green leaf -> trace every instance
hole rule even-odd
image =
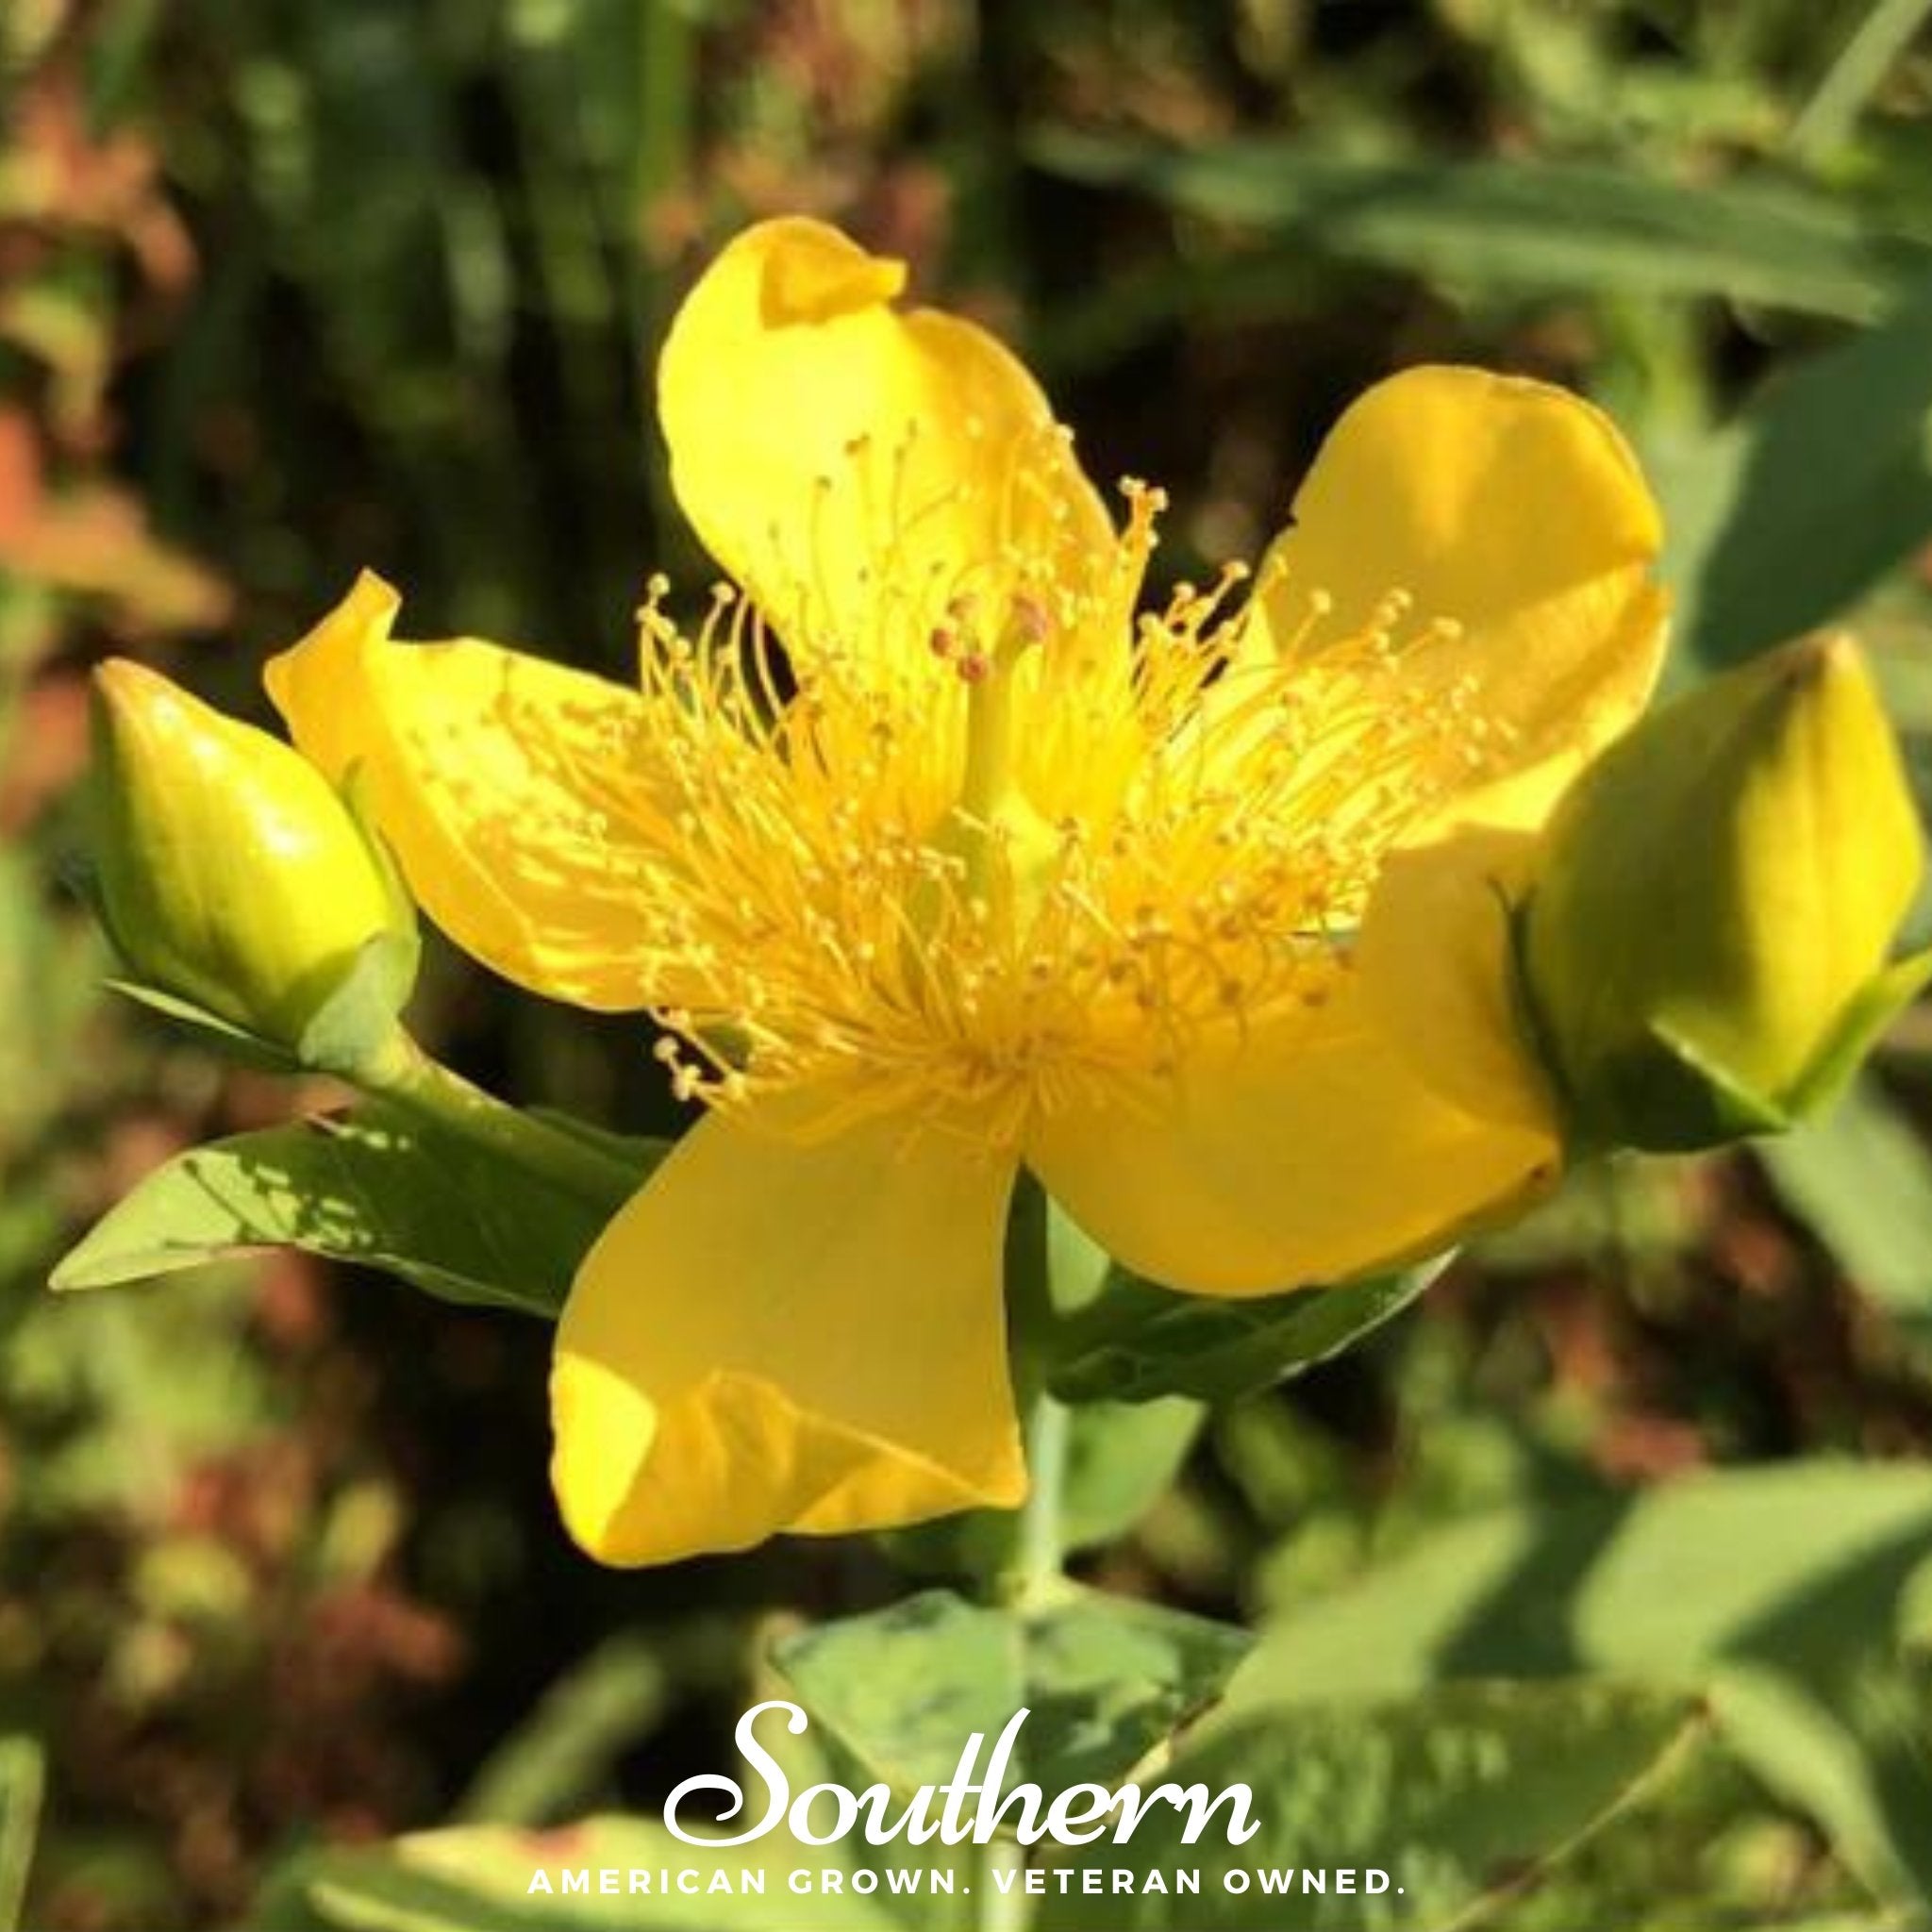
[[[870,1779],[907,1792],[951,1778],[966,1739],[976,1730],[991,1743],[1023,1707],[1030,1712],[1016,1742],[1012,1777],[1038,1781],[1050,1792],[1076,1782],[1112,1783],[1214,1698],[1249,1646],[1240,1630],[1154,1606],[1081,1591],[1027,1612],[977,1607],[949,1592],[932,1591],[876,1612],[815,1627],[774,1646],[774,1660],[811,1714]]]
[[[1207,1411],[1202,1404],[1177,1396],[1133,1403],[1089,1403],[1073,1411],[1067,1466],[1061,1499],[1059,1533],[1062,1546],[1071,1553],[1106,1544],[1127,1533],[1171,1486],[1203,1425]]]
[[[1258,1299],[1227,1300],[1178,1294],[1115,1269],[1104,1292],[1063,1326],[1051,1374],[1052,1392],[1072,1404],[1106,1400],[1140,1402],[1175,1393],[1217,1404],[1301,1374],[1351,1346],[1408,1307],[1447,1265],[1446,1258],[1392,1274],[1325,1290],[1303,1290]]]
[[[1548,1675],[1592,1668],[1706,1689],[1725,1739],[1764,1782],[1819,1819],[1848,1863],[1873,1890],[1898,1894],[1929,1851],[1911,1822],[1932,1812],[1932,1773],[1900,1724],[1899,1607],[1909,1578],[1932,1552],[1932,1468],[1818,1461],[1688,1476],[1633,1500],[1608,1496],[1508,1508],[1450,1525],[1344,1588],[1272,1622],[1227,1691],[1226,1710],[1330,1694],[1387,1695],[1456,1675]],[[1918,1871],[1913,1883],[1932,1897],[1932,1872]]]
[[[1253,1641],[1244,1631],[1151,1604],[1084,1592],[1028,1619],[1023,1691],[1032,1714],[1027,1721],[1032,1758],[1048,1791],[1080,1782],[1112,1783],[1215,1700]]]
[[[1051,1884],[1037,1924],[1045,1932],[1133,1932],[1133,1928],[1329,1932],[1455,1932],[1485,1923],[1545,1866],[1588,1838],[1651,1786],[1679,1767],[1707,1725],[1696,1699],[1663,1690],[1599,1682],[1449,1685],[1394,1704],[1305,1703],[1211,1721],[1160,1778],[1217,1793],[1237,1783],[1252,1788],[1257,1837],[1233,1845],[1216,1819],[1191,1845],[1182,1840],[1184,1814],[1173,1806],[1151,1808],[1126,1846],[1100,1845],[1081,1862],[1150,1871],[1199,1870],[1201,1896],[1059,1894]],[[1388,1874],[1388,1890],[1371,1896],[1335,1890],[1332,1868],[1369,1868]],[[1299,1889],[1304,1866],[1330,1877],[1322,1893]],[[1230,1893],[1224,1880],[1236,1871],[1251,1874],[1247,1890]],[[1264,1890],[1262,1874],[1294,1889]]]
[[[337,1932],[763,1932],[778,1924],[803,1932],[894,1932],[905,1924],[885,1897],[792,1892],[786,1882],[792,1871],[843,1874],[850,1870],[841,1849],[804,1845],[782,1827],[770,1838],[741,1849],[683,1843],[657,1822],[610,1815],[546,1833],[493,1826],[463,1826],[408,1837],[373,1850],[331,1854],[305,1861],[282,1880],[277,1892],[306,1907],[314,1924]],[[566,1873],[589,1874],[585,1891],[563,1891]],[[614,1872],[619,1891],[599,1893],[598,1875]],[[633,1871],[649,1878],[648,1893],[626,1890]],[[297,1932],[280,1910],[260,1922]],[[686,1872],[695,1874],[696,1893],[675,1890]],[[541,1871],[551,1890],[531,1891]]]
[[[1187,1398],[1172,1397],[1129,1403],[1086,1402],[1070,1411],[1066,1473],[1060,1499],[1059,1541],[1070,1554],[1109,1543],[1128,1532],[1171,1487],[1205,1420],[1205,1407]],[[1010,1553],[1014,1511],[977,1508],[883,1534],[880,1541],[891,1557],[914,1574],[931,1577],[983,1577],[996,1571]]]
[[[1884,324],[1799,367],[1723,430],[1693,441],[1659,441],[1647,452],[1666,513],[1665,577],[1674,591],[1675,648],[1686,666],[1717,671],[1839,616],[1932,536],[1932,286],[1920,284],[1909,301]]]
[[[1785,179],[1765,178],[1700,183],[1595,162],[1442,158],[1363,160],[1322,153],[1295,141],[1249,139],[1181,147],[1053,128],[1031,139],[1028,157],[1046,171],[1096,186],[1132,187],[1174,208],[1265,233],[1276,247],[1169,284],[1172,309],[1259,291],[1294,258],[1321,255],[1424,277],[1451,290],[1522,295],[1715,296],[1844,319],[1867,320],[1932,262],[1932,249],[1911,236],[1877,232],[1841,199]]]
[[[1919,1134],[1874,1080],[1856,1081],[1832,1112],[1755,1150],[1782,1198],[1827,1247],[1854,1284],[1885,1308],[1922,1350],[1932,1351],[1932,1158]]]
[[[452,1815],[461,1823],[531,1826],[557,1823],[586,1802],[624,1751],[650,1734],[663,1719],[670,1702],[672,1665],[658,1634],[620,1630],[576,1662],[546,1690],[539,1706],[484,1761]]]
[[[98,1288],[149,1278],[269,1246],[282,1246],[383,1270],[446,1300],[508,1307],[552,1318],[560,1307],[578,1262],[617,1204],[592,1202],[472,1143],[372,1103],[343,1117],[318,1119],[235,1137],[181,1154],[146,1177],[61,1261],[52,1279],[58,1290]]]
[[[28,1736],[0,1738],[0,1932],[14,1932],[20,1927],[38,1834],[44,1790],[44,1757],[40,1742]]]

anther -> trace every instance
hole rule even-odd
[[[1046,607],[1039,597],[1031,593],[1022,592],[1012,600],[1012,620],[1014,630],[1023,644],[1033,645],[1042,644],[1052,633],[1052,621]]]

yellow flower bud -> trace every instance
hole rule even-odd
[[[204,705],[154,671],[116,658],[94,673],[92,806],[99,910],[118,951],[145,986],[321,1064],[341,1057],[335,1044],[310,1039],[325,1009],[335,1009],[335,1035],[386,1033],[414,974],[414,917],[386,859],[322,774],[290,745]],[[354,1014],[339,1010],[352,988]]]
[[[1924,872],[1924,841],[1892,732],[1857,646],[1843,636],[1807,640],[1745,666],[1666,706],[1612,746],[1576,783],[1553,820],[1517,935],[1527,1012],[1579,1145],[1683,1150],[1783,1126],[1827,1097],[1932,966],[1932,955],[1891,964],[1891,952]]]

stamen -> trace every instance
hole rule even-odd
[[[1454,654],[1460,627],[1393,587],[1347,627],[1322,589],[1292,593],[1273,564],[1252,593],[1271,600],[1274,652],[1242,643],[1248,571],[1236,564],[1134,615],[1166,497],[1153,485],[1124,482],[1124,525],[1101,557],[1075,550],[1062,508],[1060,432],[1047,428],[998,454],[983,429],[977,478],[933,490],[911,436],[854,443],[843,474],[814,492],[808,544],[773,542],[758,570],[765,609],[720,586],[691,638],[665,612],[671,587],[654,576],[639,612],[641,712],[620,726],[595,720],[580,737],[531,731],[531,756],[554,777],[556,875],[624,905],[668,1036],[654,1050],[676,1094],[728,1108],[780,1089],[839,1093],[821,1124],[888,1106],[1009,1144],[1033,1112],[1107,1098],[1142,1107],[1212,1039],[1317,1021],[1347,970],[1347,947],[1387,851],[1497,751]],[[992,512],[992,545],[961,567],[955,549],[926,541],[938,516]],[[841,580],[861,531],[868,563],[862,586]]]

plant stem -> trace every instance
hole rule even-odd
[[[1051,1206],[1036,1179],[1023,1174],[1016,1189],[1008,1223],[1005,1257],[1009,1343],[1015,1396],[1021,1413],[1029,1485],[1026,1500],[1008,1521],[1003,1550],[988,1579],[992,1599],[1004,1607],[1025,1610],[1051,1599],[1061,1580],[1063,1497],[1068,1470],[1071,1412],[1047,1391],[1048,1352],[1055,1321],[1051,1278]]]
[[[1063,1586],[1063,1519],[1073,1411],[1047,1391],[1047,1347],[1055,1318],[1051,1287],[1051,1206],[1036,1180],[1023,1174],[1011,1207],[1006,1248],[1008,1324],[1016,1401],[1021,1410],[1029,1484],[1026,1501],[1008,1520],[1000,1557],[990,1569],[987,1591],[994,1603],[1022,1618],[1052,1602]],[[974,1917],[978,1932],[1023,1932],[1032,1916],[1027,1896],[1021,1888],[1027,1859],[1024,1847],[1010,1838],[997,1837],[979,1850]]]
[[[1024,1932],[1030,1915],[1023,1882],[1024,1852],[1015,1840],[996,1838],[983,1848],[979,1862],[976,1921],[978,1932]],[[996,1882],[995,1874],[1008,1876],[1008,1885],[1005,1890]]]
[[[636,1191],[641,1176],[622,1160],[560,1127],[551,1125],[503,1102],[429,1057],[412,1039],[399,1031],[390,1049],[357,1077],[364,1091],[435,1126],[546,1177],[572,1193],[614,1209]]]
[[[1018,1514],[1009,1559],[998,1582],[998,1599],[1009,1607],[1025,1611],[1052,1599],[1063,1580],[1063,1504],[1071,1439],[1072,1410],[1042,1389],[1035,1391],[1024,1424],[1029,1479],[1028,1496]]]

